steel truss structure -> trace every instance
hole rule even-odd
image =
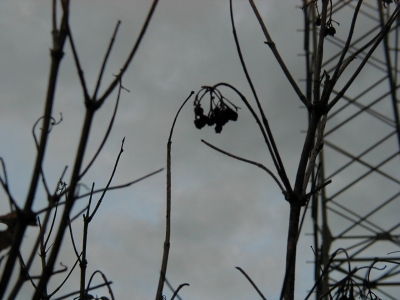
[[[400,205],[400,133],[398,92],[399,88],[399,24],[397,19],[393,25],[390,32],[370,58],[364,69],[352,86],[329,114],[324,137],[324,146],[319,157],[321,167],[317,177],[319,184],[332,178],[332,183],[312,199],[310,207],[312,220],[315,255],[315,281],[319,280],[321,272],[328,264],[331,254],[339,248],[344,249],[349,257],[343,251],[332,260],[327,274],[317,287],[316,299],[320,298],[334,285],[356,268],[373,266],[380,269],[366,268],[360,270],[351,277],[355,280],[354,291],[360,296],[360,291],[365,294],[369,289],[383,299],[400,299]],[[324,54],[323,68],[328,74],[332,74],[346,41],[353,16],[358,1],[332,1],[332,19],[340,24],[332,23],[337,32],[334,37],[328,36],[325,40],[326,46]],[[373,39],[384,25],[397,4],[392,2],[386,9],[381,1],[365,0],[362,4],[354,34],[349,50],[350,55]],[[318,13],[316,7],[309,7],[305,12],[305,47],[307,62],[307,92],[310,100],[312,91],[312,56],[316,47],[319,27],[314,24]],[[334,96],[354,72],[370,48],[366,48],[349,66],[343,74]]]

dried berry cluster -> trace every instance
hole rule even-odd
[[[203,87],[196,96],[194,103],[195,120],[194,121],[196,128],[201,129],[206,125],[211,126],[215,125],[215,132],[220,133],[223,127],[227,122],[232,121],[236,121],[238,117],[237,111],[238,107],[235,106],[226,99],[222,95],[218,90],[211,87]],[[210,109],[206,116],[200,102],[207,93],[210,95]],[[234,109],[229,106],[228,103],[232,105]],[[219,100],[215,103],[216,98]]]
[[[327,35],[334,36],[335,33],[336,35],[336,30],[333,26],[332,23],[331,19],[330,22],[329,20],[325,26],[325,34],[324,32],[325,38]],[[321,24],[321,18],[319,17],[317,17],[315,22],[316,26],[320,26]]]

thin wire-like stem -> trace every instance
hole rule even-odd
[[[107,130],[101,143],[95,154],[87,166],[84,170],[80,175],[80,178],[82,178],[90,168],[100,153],[108,138],[113,126],[119,104],[122,87],[122,83],[120,81],[120,87],[119,85],[118,93],[114,109],[113,114],[109,123]]]
[[[85,294],[90,290],[90,285],[94,277],[97,273],[101,275],[104,282],[108,289],[110,295],[113,300],[115,300],[115,298],[112,291],[111,286],[112,282],[109,282],[106,277],[104,273],[102,271],[98,270],[96,270],[91,276],[88,283]]]
[[[183,288],[185,286],[189,286],[189,284],[187,283],[182,283],[184,284],[180,284],[176,290],[171,298],[171,300],[174,300],[175,298],[178,294],[181,288]]]
[[[67,275],[58,287],[48,296],[49,298],[49,299],[57,293],[67,281],[71,275],[72,273],[75,269],[78,263],[80,261],[79,257],[75,262],[73,266],[71,268]]]
[[[169,282],[167,278],[165,276],[165,282],[172,292],[175,293],[175,289],[173,287]],[[178,294],[177,297],[179,300],[182,300],[180,296]]]
[[[240,157],[232,154],[221,149],[209,143],[204,140],[200,140],[204,143],[211,148],[230,157],[234,158],[241,161],[246,162],[250,164],[254,165],[262,169],[268,173],[274,180],[277,183],[283,194],[285,194],[285,191],[278,179],[270,170],[260,163],[256,162],[246,159]]]
[[[107,281],[107,282],[91,287],[86,290],[88,291],[95,290],[102,287],[107,286],[109,287],[113,282],[111,281]],[[69,298],[72,296],[80,293],[80,291],[74,291],[76,292],[69,293],[61,297],[55,298],[51,300],[60,300],[64,299]]]
[[[230,10],[231,22],[233,30],[233,33],[237,50],[241,63],[244,72],[247,80],[250,86],[258,107],[262,118],[265,129],[266,129],[268,138],[272,147],[270,154],[273,160],[279,175],[285,186],[289,190],[291,190],[289,181],[287,177],[285,169],[278,150],[276,145],[274,139],[272,132],[270,129],[268,121],[263,110],[249,73],[246,66],[241,50],[238,38],[235,27],[234,18],[233,13],[232,0],[230,0]],[[254,9],[258,10],[254,6],[253,10]]]
[[[96,99],[97,95],[101,82],[101,81],[105,68],[107,62],[113,46],[115,41],[115,39],[121,22],[120,19],[117,23],[117,24],[110,42],[105,56],[101,67],[99,75],[97,80],[95,89],[93,95],[92,99]]]
[[[86,82],[84,77],[84,73],[81,66],[74,42],[72,35],[72,33],[70,28],[68,25],[68,35],[72,51],[77,70],[84,96],[85,101],[87,101],[91,98],[89,96],[87,87]]]
[[[326,21],[329,1],[327,0],[322,1],[322,5],[321,26],[320,24],[321,29],[319,33],[317,49],[316,49],[315,58],[313,64],[313,99],[312,103],[317,104],[320,100],[320,93],[321,73],[322,63],[324,50],[324,46],[326,25]]]
[[[352,21],[349,32],[348,37],[346,41],[346,43],[342,51],[342,53],[336,66],[334,74],[332,77],[332,82],[336,82],[340,75],[339,70],[340,72],[341,66],[342,68],[343,61],[347,53],[350,46],[356,23],[356,22],[363,0],[358,0],[358,2],[353,15]]]
[[[111,175],[104,190],[103,191],[101,196],[97,203],[97,204],[94,210],[90,216],[91,217],[87,216],[91,219],[93,218],[100,206],[105,195],[108,190],[108,188],[110,185],[115,174],[119,161],[121,156],[124,151],[123,147],[125,139],[125,136],[122,141],[122,142],[119,154],[118,155]]]
[[[274,164],[287,190],[291,193],[292,189],[288,180],[284,181],[285,176],[281,176],[283,174],[281,173],[280,172],[281,168],[279,166],[278,160],[274,160],[274,153],[273,146],[270,142],[270,140],[268,137],[268,133],[264,128],[259,118],[247,100],[242,93],[241,93],[233,86],[227,83],[225,83],[221,82],[213,86],[214,89],[218,87],[219,86],[224,86],[228,87],[234,91],[239,95],[241,99],[249,110],[259,126],[260,129],[268,148],[269,152],[270,153],[273,160]],[[270,127],[267,127],[267,131],[268,129]]]
[[[161,268],[157,290],[155,300],[162,300],[162,295],[166,273],[167,269],[170,245],[171,225],[171,152],[172,136],[175,124],[178,116],[180,112],[184,106],[188,101],[194,93],[193,90],[183,103],[179,109],[175,117],[171,128],[170,133],[167,144],[167,171],[166,204],[166,232],[163,250],[163,254]]]
[[[162,169],[157,170],[135,180],[122,185],[112,186],[108,188],[108,191],[124,188],[128,187],[147,178],[152,176],[164,170],[164,168],[160,168]],[[76,197],[76,199],[80,199],[91,195],[91,192]],[[99,193],[104,191],[106,189],[104,188],[101,189],[93,191],[93,194]]]
[[[262,299],[267,300],[260,290],[258,288],[254,282],[252,280],[246,273],[244,270],[239,267],[236,267],[236,269],[238,269],[248,280],[256,290],[261,297]]]
[[[267,40],[267,44],[270,48],[284,73],[291,85],[303,104],[308,108],[310,108],[311,104],[306,98],[301,91],[296,82],[287,68],[277,49],[275,44],[270,36],[263,20],[262,19],[261,15],[260,15],[256,6],[253,0],[249,0],[251,6],[259,22],[263,32]]]
[[[0,175],[0,182],[2,185],[7,195],[9,200],[10,210],[13,211],[17,206],[17,205],[14,199],[11,194],[11,192],[9,189],[7,172],[6,168],[5,163],[2,157],[0,157],[0,160],[4,176],[4,180]]]
[[[72,224],[71,226],[72,222],[71,220],[68,224],[69,231],[71,239],[71,242],[76,256],[80,263],[81,263],[80,257],[82,255],[80,254],[79,253],[76,246],[75,240],[73,235]]]
[[[117,85],[120,80],[127,69],[129,65],[136,53],[148,27],[155,10],[158,3],[158,0],[154,0],[149,11],[149,12],[143,25],[141,31],[133,48],[126,61],[118,75],[117,75],[115,80],[111,83],[102,96],[98,99],[97,103],[100,107],[101,106],[105,100],[114,89]]]

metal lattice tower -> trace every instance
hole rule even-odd
[[[315,269],[315,279],[318,280],[322,268],[327,265],[331,254],[339,248],[344,248],[348,254],[352,270],[356,267],[371,266],[375,260],[390,260],[398,263],[378,263],[374,266],[381,268],[387,266],[382,270],[372,270],[369,279],[371,290],[383,299],[400,299],[400,252],[394,252],[400,250],[400,158],[399,154],[400,140],[399,105],[398,97],[399,89],[399,19],[393,25],[390,32],[373,54],[362,72],[340,101],[329,114],[324,139],[324,146],[319,158],[322,167],[318,177],[319,184],[332,178],[332,183],[312,199],[311,214],[314,229]],[[380,0],[365,0],[361,7],[349,52],[354,53],[373,38],[381,29],[397,4],[392,2],[386,10]],[[332,74],[346,41],[353,14],[358,1],[332,1],[332,19],[339,22],[341,26],[334,25],[337,31],[335,37],[326,37],[325,44],[323,69]],[[308,72],[307,81],[308,99],[311,99],[312,75],[311,65],[319,28],[315,25],[316,11],[313,7],[305,10],[305,45]],[[328,274],[317,288],[317,299],[348,273],[348,261],[343,253],[333,260]],[[338,90],[356,69],[369,48],[356,57],[346,70],[338,84]],[[353,277],[361,288],[365,285],[365,272],[358,271]],[[333,97],[340,91],[334,90]]]

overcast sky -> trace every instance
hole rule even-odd
[[[256,123],[237,96],[221,88],[232,102],[240,108],[238,121],[228,123],[218,136],[210,126],[199,130],[194,127],[193,101],[189,101],[178,118],[172,140],[172,224],[170,257],[167,278],[175,287],[184,282],[191,284],[180,291],[181,299],[259,299],[257,293],[234,266],[240,266],[248,273],[268,299],[278,299],[284,274],[289,207],[273,180],[261,169],[232,159],[207,147],[201,139],[239,156],[262,163],[273,171],[273,165]],[[124,137],[124,150],[113,184],[121,184],[138,178],[166,166],[166,149],[169,132],[178,108],[193,90],[197,92],[202,86],[225,82],[232,84],[254,103],[236,52],[229,16],[229,0],[202,1],[161,0],[139,50],[123,80],[123,86],[131,92],[123,91],[114,127],[107,144],[91,170],[82,180],[88,186],[103,187],[109,178]],[[42,115],[50,62],[51,34],[51,1],[3,1],[1,5],[0,64],[0,154],[5,160],[12,193],[21,205],[26,195],[35,156],[35,148],[31,132],[34,122]],[[165,232],[166,172],[163,172],[123,190],[108,193],[89,229],[88,272],[100,269],[113,283],[112,288],[117,299],[151,299],[155,297]],[[276,140],[291,182],[293,183],[307,124],[307,112],[286,80],[268,47],[259,25],[247,1],[234,1],[235,22],[244,55]],[[152,1],[98,0],[94,1],[71,1],[70,24],[87,82],[92,91],[106,49],[118,19],[122,22],[103,80],[103,90],[119,70],[137,37]],[[68,183],[84,114],[82,94],[68,42],[60,73],[53,115],[57,120],[62,112],[63,121],[51,131],[44,169],[49,186],[55,187],[65,166],[70,166],[64,180]],[[303,15],[298,6],[301,1],[258,1],[259,9],[282,56],[296,81],[304,78],[303,41]],[[312,237],[303,235],[299,243],[296,284],[296,299],[303,298],[313,283],[313,266],[305,261],[313,261]],[[96,116],[85,161],[89,161],[102,139],[111,116],[116,97],[114,92]],[[76,260],[67,234],[64,249],[58,259],[70,268]],[[76,272],[59,295],[78,288],[79,276]],[[74,222],[75,238],[80,246],[82,222],[80,218]],[[44,192],[40,189],[34,207],[37,211],[45,205]],[[5,194],[1,194],[1,215],[9,212]],[[341,22],[339,37],[345,38],[346,15]],[[25,236],[26,246],[35,236],[35,230],[29,230]],[[57,275],[52,280],[53,288],[62,281],[64,275]],[[31,287],[27,283],[20,300],[32,293]],[[81,200],[73,210],[77,212],[88,203]],[[312,232],[308,216],[304,232]],[[165,293],[170,299],[171,291],[166,287]],[[392,208],[391,218],[397,218]],[[39,263],[33,270],[39,272]]]

